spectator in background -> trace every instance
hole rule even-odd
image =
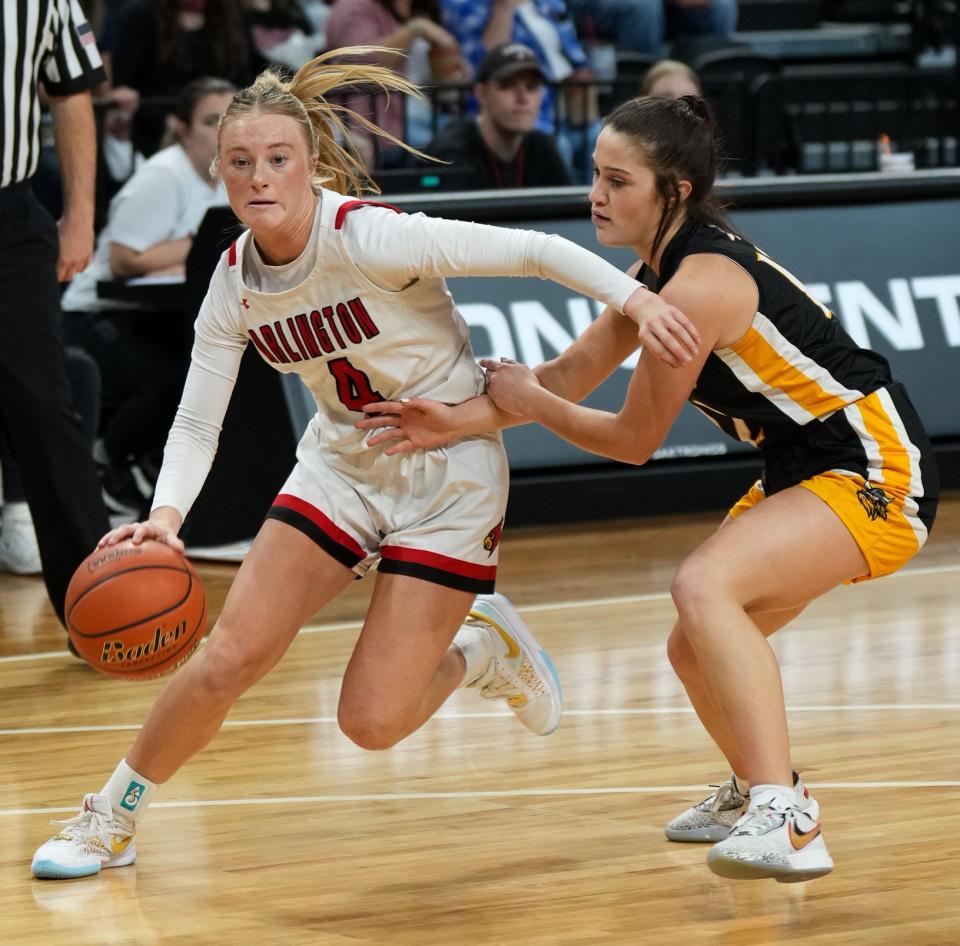
[[[95,37],[106,77],[91,92],[98,119],[99,160],[97,166],[96,193],[94,226],[97,231],[102,225],[106,203],[122,182],[132,173],[135,157],[130,140],[131,119],[137,108],[139,95],[134,89],[115,88],[112,83],[112,54],[116,41],[115,17],[112,10],[100,0],[80,0],[80,4]],[[56,219],[63,213],[61,180],[59,162],[52,141],[41,130],[42,149],[37,173],[32,180],[32,188],[43,206]]]
[[[558,144],[565,159],[571,165],[576,180],[586,183],[592,175],[590,156],[595,139],[600,129],[594,96],[574,83],[593,79],[593,74],[563,0],[441,0],[444,22],[459,41],[465,55],[474,69],[478,68],[486,52],[503,43],[520,43],[534,50],[544,74],[551,84],[573,83],[563,89],[563,100],[558,104],[552,86],[546,85],[537,124],[539,130],[557,134]]]
[[[569,0],[569,6],[582,35],[595,39],[600,38],[614,42],[621,49],[662,57],[666,37],[709,36],[721,41],[729,39],[736,25],[737,11],[736,0]]]
[[[255,74],[243,11],[238,0],[126,0],[116,8],[117,40],[113,55],[113,81],[115,86],[127,86],[137,90],[143,98],[173,100],[191,80],[213,74],[221,76],[238,86],[246,84]],[[147,155],[156,151],[163,134],[165,117],[171,106],[168,102],[142,103],[136,118],[136,145]]]
[[[363,57],[350,57],[355,61],[364,61],[389,68],[418,85],[428,84],[432,81],[467,80],[469,73],[456,38],[440,24],[440,12],[435,0],[336,0],[327,21],[327,47],[333,49],[355,46],[374,46],[387,47]],[[418,109],[418,100],[395,93],[374,95],[346,94],[343,103],[351,110],[372,122],[392,136],[416,147],[422,147],[431,137],[430,117]],[[393,157],[388,146],[378,162],[375,154],[374,135],[360,126],[351,126],[352,142],[367,168],[391,165]]]
[[[105,74],[104,80],[91,90],[97,123],[98,153],[96,182],[94,227],[97,232],[103,225],[107,205],[110,199],[143,159],[143,155],[134,149],[132,138],[132,123],[139,104],[139,93],[133,88],[112,85],[112,56],[117,40],[115,13],[99,0],[81,0],[81,5],[95,36]],[[41,128],[42,149],[37,173],[32,180],[32,189],[42,205],[56,220],[63,212],[61,180],[59,161],[49,134]]]
[[[96,17],[91,16],[108,80],[94,91],[95,104],[102,110],[100,134],[100,156],[103,164],[98,171],[97,190],[98,230],[102,225],[101,212],[118,189],[134,172],[144,159],[142,153],[136,150],[132,138],[134,117],[139,107],[140,92],[129,86],[116,84],[113,80],[113,55],[119,40],[116,13],[110,7],[94,2],[93,6],[99,6]]]
[[[684,63],[676,60],[665,59],[656,63],[647,71],[642,82],[640,95],[674,99],[687,95],[702,96],[702,89],[698,77],[694,70]]]
[[[250,42],[253,63],[257,72],[272,64],[280,65],[295,70],[315,56],[325,48],[325,31],[315,27],[299,0],[244,0],[245,15]]]
[[[326,0],[300,0],[300,5],[311,26],[312,32],[325,34],[326,24],[330,12],[330,8]]]
[[[534,128],[543,96],[545,76],[534,52],[521,44],[510,43],[495,47],[482,61],[477,72],[475,94],[480,104],[479,116],[465,118],[441,132],[426,149],[432,156],[451,162],[454,167],[471,169],[474,188],[497,188],[563,186],[571,184],[570,174],[552,137]]]
[[[130,312],[130,306],[97,296],[97,281],[166,273],[182,273],[194,234],[209,206],[227,201],[223,185],[209,175],[210,165],[216,154],[219,117],[230,103],[235,87],[224,79],[207,77],[191,82],[181,94],[170,122],[174,143],[148,159],[113,199],[91,263],[69,286],[63,298],[65,340],[91,354],[101,370],[103,408],[100,431],[106,456],[102,480],[104,496],[113,512],[139,514],[146,500],[131,471],[131,464],[160,450],[177,405],[186,365],[181,312]]]

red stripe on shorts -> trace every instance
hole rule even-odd
[[[382,559],[423,565],[454,574],[470,578],[489,581],[495,580],[497,569],[495,565],[481,565],[464,561],[440,554],[428,551],[396,546],[382,546],[380,551]]]
[[[366,553],[354,538],[335,524],[321,511],[311,504],[295,496],[288,494],[278,494],[272,505],[290,509],[301,514],[312,522],[332,539],[341,545],[347,548],[362,560],[366,557]]]

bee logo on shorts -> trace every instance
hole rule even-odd
[[[503,518],[499,523],[487,534],[483,541],[483,548],[488,552],[488,557],[492,555],[499,545],[503,526]]]
[[[867,481],[864,487],[857,491],[857,496],[870,521],[878,519],[887,520],[887,508],[894,498],[885,493],[883,489]]]

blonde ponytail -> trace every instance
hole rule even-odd
[[[355,46],[328,51],[303,65],[289,82],[272,70],[263,71],[252,85],[238,92],[221,118],[218,135],[230,121],[255,113],[286,115],[295,119],[303,128],[310,149],[316,156],[313,185],[317,188],[324,186],[343,194],[381,193],[353,148],[344,147],[336,139],[337,132],[346,143],[351,141],[351,123],[356,125],[418,157],[429,160],[433,159],[385,131],[365,117],[344,106],[329,100],[348,91],[363,93],[377,91],[388,96],[393,92],[422,98],[422,93],[417,86],[388,68],[374,64],[342,61],[346,58],[396,51],[374,46]],[[220,159],[218,155],[211,170],[217,171]]]

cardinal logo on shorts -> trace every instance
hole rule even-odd
[[[885,493],[882,488],[872,485],[868,480],[864,487],[857,491],[857,497],[871,522],[877,519],[887,520],[887,508],[894,498]]]
[[[499,523],[487,534],[483,541],[483,548],[487,551],[488,556],[492,556],[499,544],[503,526],[503,518]]]

